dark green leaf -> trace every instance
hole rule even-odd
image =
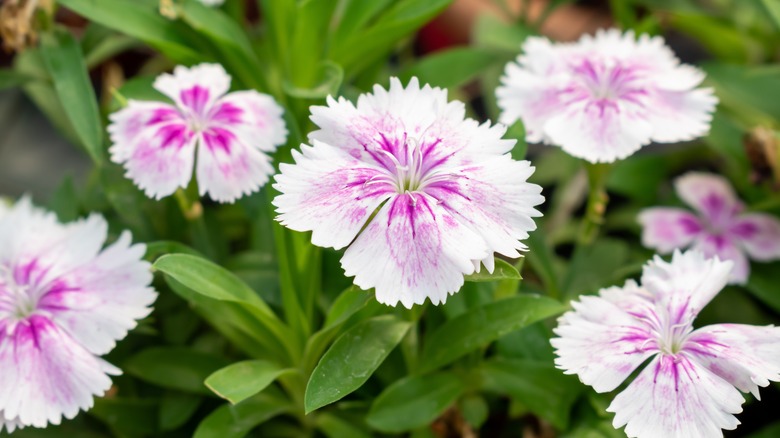
[[[167,19],[158,12],[159,2],[146,0],[112,0],[108,3],[104,0],[58,0],[59,3],[88,19],[125,34],[142,40],[156,48],[173,60],[179,63],[190,64],[204,61],[204,54],[197,49],[198,45],[193,37],[193,32],[179,22]]]
[[[198,252],[190,247],[182,243],[174,241],[158,241],[154,242],[150,242],[146,244],[146,250],[145,260],[153,261],[161,256],[174,253],[189,254],[195,256],[201,256]]]
[[[298,87],[289,82],[284,82],[283,86],[285,93],[293,97],[304,99],[321,99],[329,96],[336,96],[343,80],[344,73],[342,68],[336,63],[329,61],[325,61],[319,66],[317,77],[319,78],[314,86],[306,88]]]
[[[317,428],[323,432],[328,438],[370,438],[372,435],[366,430],[360,427],[353,422],[339,417],[330,413],[326,412],[316,416],[316,422]]]
[[[484,389],[501,394],[507,394],[527,406],[529,410],[550,422],[557,428],[565,430],[568,424],[570,410],[583,388],[575,377],[565,375],[550,363],[526,360],[497,359],[486,362],[481,365],[480,370]]]
[[[173,430],[179,428],[193,416],[203,400],[201,396],[176,392],[171,392],[162,396],[160,400],[159,425],[160,430],[165,431]]]
[[[215,371],[225,366],[229,363],[226,359],[186,348],[175,348],[152,348],[142,351],[129,359],[124,364],[123,369],[130,374],[138,378],[162,387],[197,393],[210,394],[204,383],[205,379]]]
[[[505,59],[486,49],[466,47],[450,49],[427,56],[403,71],[398,75],[404,83],[413,77],[418,77],[421,84],[428,84],[445,88],[454,88],[467,83],[475,78],[486,68],[495,63],[503,63]]]
[[[278,397],[272,397],[265,393],[261,393],[236,405],[223,405],[212,412],[200,423],[194,434],[194,438],[211,438],[215,437],[226,438],[240,438],[259,425],[280,414],[292,411],[292,405]]]
[[[305,401],[306,413],[310,412],[340,399],[362,386],[401,340],[410,327],[410,323],[388,315],[369,319],[353,327],[338,338],[322,358],[313,372],[306,388]]]
[[[476,282],[487,282],[511,279],[514,280],[521,280],[522,278],[520,274],[515,267],[503,260],[496,258],[494,261],[495,265],[493,273],[489,273],[483,266],[480,272],[465,276],[465,281]]]
[[[107,425],[116,433],[128,436],[148,436],[156,432],[156,416],[157,404],[156,400],[150,399],[137,400],[135,399],[120,399],[100,398],[95,400],[95,404],[93,408],[88,411],[90,415],[99,419]]]
[[[624,241],[613,239],[602,239],[589,246],[578,247],[571,259],[568,275],[566,276],[563,289],[568,297],[574,297],[583,293],[595,293],[601,288],[611,286],[619,282],[623,278],[616,278],[622,268],[627,264],[629,253],[628,245]]]
[[[357,311],[364,307],[368,301],[372,299],[372,295],[369,291],[365,291],[356,286],[352,286],[340,294],[331,306],[326,317],[323,327],[328,328],[339,324],[343,322]]]
[[[465,385],[461,377],[452,373],[439,373],[423,376],[411,376],[396,382],[385,390],[374,402],[366,419],[369,425],[380,431],[390,433],[398,433],[407,431],[430,424],[443,412],[456,401],[465,389]]]
[[[420,373],[435,370],[476,349],[481,347],[506,334],[548,317],[561,313],[565,308],[561,303],[545,297],[530,295],[520,295],[491,303],[481,307],[469,310],[468,312],[446,322],[426,338],[420,364]]]
[[[2,90],[15,87],[20,86],[33,79],[32,77],[18,71],[9,69],[0,69],[0,90]]]
[[[226,399],[232,403],[236,404],[262,391],[282,374],[295,371],[290,369],[285,369],[272,362],[264,360],[249,360],[232,364],[211,374],[205,381],[206,386],[219,396]]]
[[[753,263],[748,283],[746,286],[751,293],[766,304],[772,307],[775,311],[780,312],[780,290],[778,287],[777,275],[780,270],[780,262],[772,263]]]
[[[52,34],[46,34],[42,35],[41,56],[53,82],[54,88],[63,106],[68,108],[65,114],[83,146],[95,163],[101,163],[103,155],[103,136],[102,125],[96,96],[90,80],[80,46],[73,36],[68,31],[56,31]]]

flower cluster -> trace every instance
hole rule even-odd
[[[744,399],[739,391],[752,393],[759,398],[758,388],[780,380],[780,328],[729,324],[712,325],[694,330],[693,321],[701,310],[727,284],[733,262],[705,258],[698,250],[685,253],[675,252],[670,263],[657,257],[645,266],[640,285],[630,280],[622,288],[616,287],[601,290],[598,296],[584,296],[572,304],[574,309],[561,317],[555,332],[560,337],[551,340],[557,354],[556,365],[568,374],[575,374],[598,392],[613,391],[649,358],[650,362],[613,401],[607,410],[615,413],[613,424],[616,428],[626,426],[625,433],[631,437],[660,437],[677,438],[721,436],[721,429],[734,429],[740,422],[732,415],[740,412]]]
[[[101,250],[107,237],[107,223],[101,216],[93,215],[84,220],[65,225],[58,223],[54,215],[35,208],[26,197],[10,208],[0,207],[0,371],[0,431],[5,427],[10,431],[27,426],[44,427],[48,424],[59,424],[63,417],[71,419],[80,411],[92,407],[94,396],[103,395],[111,386],[110,375],[119,375],[121,371],[98,357],[107,353],[136,325],[136,321],[148,315],[157,294],[149,287],[152,277],[149,264],[141,259],[146,251],[144,245],[132,245],[130,233],[124,232],[115,243]]]
[[[643,210],[638,217],[643,228],[642,241],[645,246],[656,250],[662,254],[668,254],[674,250],[690,247],[697,249],[709,257],[716,256],[723,260],[731,260],[734,264],[730,279],[730,283],[745,284],[749,275],[748,256],[754,260],[767,261],[780,259],[780,221],[767,213],[744,213],[744,205],[737,197],[727,180],[721,176],[701,173],[688,173],[675,180],[675,188],[680,199],[693,208],[697,214],[680,208],[656,207]]]
[[[395,305],[400,301],[406,307],[423,303],[427,297],[435,304],[442,303],[463,285],[463,276],[480,270],[480,263],[493,272],[495,253],[517,258],[525,247],[521,242],[535,226],[533,219],[541,214],[533,208],[543,202],[541,187],[525,182],[534,170],[527,161],[514,161],[509,154],[516,141],[502,138],[507,128],[466,119],[464,104],[458,101],[448,102],[446,90],[421,85],[414,77],[405,89],[398,79],[392,78],[389,90],[376,86],[373,93],[361,95],[356,106],[344,99],[328,99],[328,106],[312,108],[312,119],[320,129],[308,135],[313,146],[302,145],[302,153],[294,152],[295,165],[282,164],[274,187],[282,193],[274,201],[282,224],[297,231],[311,231],[314,245],[339,249],[349,245],[340,263],[348,276],[355,276],[355,284],[365,289],[374,288],[378,302]]]
[[[500,120],[508,125],[522,119],[526,130],[526,139],[531,142],[544,142],[562,147],[567,153],[591,162],[610,162],[627,157],[652,141],[667,143],[694,139],[708,132],[712,112],[717,101],[710,89],[696,89],[705,75],[693,66],[681,65],[661,37],[641,36],[637,41],[633,33],[610,30],[597,32],[595,36],[584,35],[577,43],[555,44],[543,37],[529,37],[523,45],[523,53],[516,62],[508,64],[500,87],[495,91],[502,111]]]

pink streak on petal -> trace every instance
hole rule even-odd
[[[180,95],[180,101],[183,106],[197,115],[204,115],[204,111],[210,99],[210,93],[207,88],[199,85],[196,85],[190,88],[181,90]]]
[[[703,229],[702,225],[696,216],[682,209],[658,207],[646,209],[639,214],[638,219],[643,228],[642,235],[642,242],[645,247],[656,249],[661,254],[669,253],[675,249],[685,248],[692,243],[694,239]]]
[[[617,428],[626,426],[625,432],[630,437],[648,438],[657,437],[679,438],[713,436],[721,436],[721,429],[733,430],[739,423],[733,414],[739,413],[744,399],[734,387],[701,365],[686,353],[682,353],[675,355],[658,355],[624,391],[617,395],[606,411],[616,413],[612,425]]]
[[[684,345],[684,349],[710,370],[744,392],[750,392],[760,399],[758,388],[768,386],[771,381],[780,381],[780,328],[770,326],[762,327],[737,324],[720,324],[704,327],[693,332]]]
[[[743,248],[752,259],[760,261],[768,261],[780,259],[780,221],[773,216],[761,213],[748,213],[740,216],[734,221],[728,230],[728,234],[735,243]]]

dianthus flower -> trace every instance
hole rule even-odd
[[[637,41],[631,31],[624,34],[615,29],[598,31],[595,36],[585,35],[576,43],[554,44],[545,38],[531,37],[526,40],[517,61],[508,64],[500,86],[497,90],[498,103],[502,111],[500,121],[509,125],[521,119],[526,129],[526,139],[530,142],[542,142],[558,146],[571,155],[592,162],[610,162],[627,157],[651,142],[669,143],[693,139],[708,133],[712,112],[717,102],[710,89],[696,89],[705,76],[701,71],[689,65],[682,65],[660,37],[641,36]]]
[[[262,187],[274,171],[269,154],[285,142],[287,133],[282,116],[283,110],[270,96],[254,91],[241,91],[229,93],[231,78],[220,65],[202,64],[191,68],[177,66],[172,74],[161,74],[154,83],[154,88],[172,99],[174,104],[158,102],[130,100],[125,108],[111,115],[112,124],[108,127],[113,145],[110,149],[112,161],[125,165],[128,175],[148,196],[159,199],[187,186],[192,178],[194,166],[201,196],[207,194],[218,202],[231,202]]]
[[[130,233],[124,232],[115,243],[102,250],[107,234],[107,223],[101,216],[93,215],[85,220],[63,225],[53,215],[35,208],[26,197],[8,209],[0,205],[0,431],[5,427],[10,431],[27,426],[41,427],[60,423],[62,418],[72,419],[79,411],[93,406],[93,397],[103,395],[111,386],[111,376],[122,372],[99,357],[112,350],[116,341],[122,339],[138,320],[148,315],[157,294],[149,286],[152,280],[149,264],[141,259],[146,251],[144,245],[131,245]]]
[[[740,413],[744,398],[740,392],[751,392],[759,399],[758,388],[780,380],[780,328],[730,324],[711,325],[694,330],[693,321],[700,311],[727,283],[733,262],[706,258],[698,251],[676,252],[669,264],[657,256],[645,266],[640,285],[630,280],[623,288],[615,287],[601,290],[598,296],[584,296],[572,303],[574,310],[563,315],[555,332],[559,337],[551,341],[557,353],[556,365],[568,374],[577,374],[582,382],[601,392],[613,391],[649,358],[649,363],[627,387],[615,397],[607,410],[616,414],[612,424],[616,428],[624,426],[628,437],[651,438],[678,438],[722,436],[721,429],[733,430],[739,423],[733,414]]]
[[[642,240],[644,246],[655,249],[662,254],[667,254],[678,248],[692,247],[699,250],[709,257],[717,255],[721,260],[730,260],[735,264],[729,282],[742,285],[748,280],[750,270],[748,256],[754,260],[765,261],[780,259],[780,221],[772,215],[761,213],[745,213],[743,204],[737,197],[728,181],[721,176],[703,173],[691,172],[675,180],[675,188],[678,196],[695,210],[697,214],[678,208],[656,207],[643,210],[637,218],[643,227]]]
[[[463,286],[464,275],[480,270],[480,260],[491,273],[494,267],[493,252],[517,258],[525,247],[521,242],[535,226],[533,218],[541,215],[534,207],[543,201],[541,187],[525,182],[534,170],[527,161],[515,161],[508,155],[516,140],[501,139],[507,129],[500,125],[480,124],[465,117],[465,105],[459,101],[447,102],[447,90],[421,86],[414,77],[405,89],[398,79],[392,77],[389,91],[375,85],[373,94],[361,94],[356,106],[344,99],[328,99],[327,106],[312,107],[312,121],[321,128],[308,136],[313,146],[301,145],[301,153],[294,151],[295,164],[282,164],[274,186],[282,193],[274,199],[281,224],[298,231],[311,231],[314,245],[339,249],[349,245],[340,261],[346,275],[355,277],[355,284],[365,289],[375,288],[377,301],[391,305],[400,302],[407,307],[424,302],[427,296],[436,305]]]

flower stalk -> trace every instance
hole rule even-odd
[[[606,182],[611,168],[611,164],[605,163],[586,163],[586,169],[588,177],[589,187],[589,191],[586,210],[583,221],[579,238],[579,243],[583,245],[591,244],[595,240],[604,221],[604,217],[609,199],[606,189]]]

